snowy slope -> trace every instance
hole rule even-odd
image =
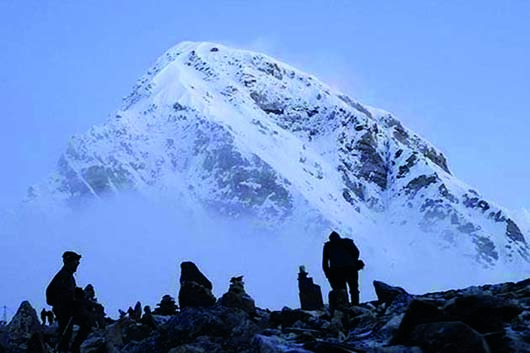
[[[118,112],[107,122],[70,141],[53,175],[45,182],[29,188],[27,204],[49,213],[70,212],[95,199],[104,200],[109,196],[133,191],[152,199],[172,200],[197,216],[250,220],[261,227],[272,230],[295,224],[315,225],[319,233],[306,235],[322,242],[331,228],[355,238],[368,264],[365,277],[369,279],[405,279],[412,289],[425,290],[487,280],[519,278],[530,269],[527,238],[507,212],[452,175],[445,157],[436,147],[404,126],[391,113],[364,105],[332,89],[312,76],[262,54],[228,48],[219,44],[184,42],[167,51],[139,81]],[[432,279],[418,284],[415,274]],[[465,271],[456,277],[453,271]]]
[[[512,211],[517,224],[520,226],[521,231],[525,234],[529,234],[530,232],[530,211],[526,209],[522,208],[522,209],[514,211]]]

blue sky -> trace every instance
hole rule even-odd
[[[21,199],[28,185],[42,181],[52,170],[71,135],[84,132],[93,125],[103,123],[120,105],[121,97],[126,96],[137,78],[168,48],[183,40],[220,42],[227,45],[262,51],[311,73],[363,103],[391,111],[409,127],[432,142],[446,154],[450,168],[456,176],[476,188],[488,199],[510,209],[530,208],[530,167],[529,158],[530,114],[528,109],[530,73],[530,25],[527,20],[530,9],[530,2],[524,1],[296,1],[120,1],[83,1],[3,0],[0,4],[0,161],[3,169],[0,178],[1,208],[12,206]]]

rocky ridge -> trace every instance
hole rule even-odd
[[[331,310],[326,306],[322,310],[306,311],[286,307],[277,312],[254,307],[252,299],[245,293],[242,281],[232,279],[229,291],[213,304],[181,308],[174,313],[174,308],[162,315],[146,311],[141,318],[131,313],[111,322],[106,328],[93,331],[81,348],[82,353],[144,353],[260,352],[288,352],[295,353],[354,352],[389,353],[472,352],[481,353],[530,352],[530,280],[472,287],[462,289],[416,295],[410,294],[401,288],[374,281],[378,300],[351,307],[345,306]],[[56,338],[56,326],[42,326],[29,302],[23,302],[15,316],[8,325],[0,326],[0,353],[29,352],[33,353],[50,352]]]

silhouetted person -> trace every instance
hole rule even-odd
[[[128,308],[127,313],[131,319],[139,323],[142,315],[142,307],[140,302],[138,300],[134,308],[130,307]]]
[[[82,342],[86,339],[90,331],[90,326],[84,305],[84,293],[82,289],[76,286],[74,275],[78,267],[81,255],[71,251],[66,251],[62,256],[64,265],[61,269],[55,276],[47,287],[46,294],[47,303],[53,307],[53,312],[57,319],[59,327],[59,343],[57,348],[58,352],[67,352],[78,353]],[[69,345],[71,339],[73,324],[79,325],[79,330],[70,348]]]
[[[181,273],[180,282],[181,286],[184,282],[194,282],[212,291],[212,283],[202,274],[198,268],[192,261],[181,262]]]
[[[159,327],[156,321],[153,316],[150,306],[145,306],[144,309],[144,313],[141,318],[140,322],[148,327],[153,330],[157,330],[160,328]]]
[[[336,295],[341,290],[346,291],[346,284],[348,285],[351,298],[352,305],[359,305],[358,271],[364,267],[364,263],[359,258],[359,251],[352,239],[342,238],[334,230],[329,237],[329,241],[325,243],[323,253],[323,269],[325,274],[329,281],[332,288]]]
[[[122,319],[127,316],[127,313],[120,309],[118,309],[119,315],[119,319]]]
[[[180,289],[178,299],[180,308],[191,307],[211,306],[215,304],[216,300],[215,296],[211,293],[212,287],[212,283],[200,271],[193,262],[186,261],[181,263]]]
[[[103,305],[98,302],[95,294],[95,290],[92,284],[88,284],[84,289],[84,296],[86,309],[91,320],[91,326],[96,327],[100,329],[105,327],[105,318],[106,314],[105,314]]]
[[[42,323],[43,321],[43,325],[47,325],[46,324],[47,321],[49,325],[52,325],[54,320],[54,316],[52,311],[47,311],[46,309],[42,309],[41,314],[40,312]]]

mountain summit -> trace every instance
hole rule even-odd
[[[185,42],[167,50],[138,82],[124,101],[122,108],[104,124],[72,138],[59,160],[57,169],[47,182],[29,188],[27,203],[46,209],[74,209],[94,198],[103,198],[129,191],[173,200],[194,213],[224,218],[250,220],[262,227],[273,230],[286,225],[316,226],[320,233],[306,235],[324,238],[323,230],[336,229],[345,236],[354,236],[374,276],[387,277],[394,271],[411,275],[435,272],[427,287],[454,276],[454,271],[478,271],[487,279],[497,276],[516,277],[530,269],[528,239],[507,212],[452,175],[446,157],[433,145],[406,127],[390,113],[364,105],[333,89],[312,76],[265,55],[249,51],[232,49],[218,44]]]

